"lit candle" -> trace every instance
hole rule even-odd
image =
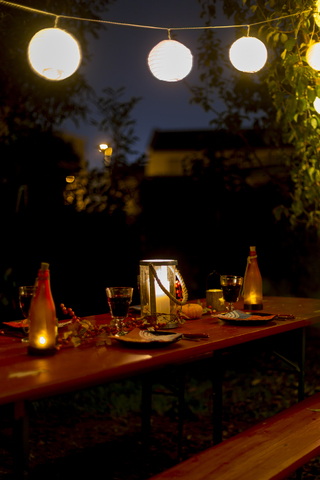
[[[170,300],[168,296],[164,293],[156,281],[155,282],[156,307],[156,313],[163,313],[170,314]],[[167,266],[162,266],[157,268],[156,267],[157,275],[164,288],[169,291],[170,283],[167,277]]]
[[[40,335],[38,341],[40,346],[44,346],[47,342],[46,337],[42,335]]]

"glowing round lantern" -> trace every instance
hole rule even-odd
[[[187,76],[190,72],[192,67],[193,59],[192,55],[189,49],[182,44],[174,40],[164,40],[154,47],[149,54],[148,59],[148,65],[153,75],[160,80],[171,82],[179,81]]]
[[[47,28],[40,31],[34,35],[29,44],[28,51],[28,58],[31,66],[39,75],[53,81],[62,80],[72,75],[78,69],[81,59],[81,53],[79,45],[73,36],[65,31],[58,28]]]
[[[265,65],[267,58],[267,50],[264,44],[259,39],[252,37],[246,36],[248,37],[243,37],[234,42],[230,49],[229,53],[229,57],[232,64],[237,70],[244,72],[250,73],[254,73],[258,71]]]
[[[317,0],[316,5],[316,12],[314,14],[315,23],[320,27],[320,0]]]
[[[309,65],[315,70],[320,70],[320,43],[316,43],[309,47],[306,54],[306,58]]]
[[[314,102],[314,107],[318,114],[319,113],[320,115],[320,98],[318,97],[317,96]]]

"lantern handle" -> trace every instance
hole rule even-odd
[[[157,275],[156,271],[152,263],[149,266],[152,271],[152,273],[162,291],[176,304],[182,306],[186,304],[188,300],[188,292],[186,286],[182,277],[179,271],[176,268],[176,274],[181,284],[183,296],[183,300],[181,301],[177,300],[162,284],[160,280]]]

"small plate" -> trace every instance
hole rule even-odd
[[[250,326],[253,325],[262,325],[276,318],[277,314],[256,313],[248,312],[244,312],[240,310],[232,310],[234,311],[223,314],[215,315],[220,319],[232,325]]]
[[[265,318],[267,317],[261,318],[244,319],[226,318],[228,317],[220,318],[224,321],[230,324],[230,325],[243,326],[252,326],[263,325],[271,321],[275,318],[275,314],[270,318]]]
[[[17,321],[3,322],[2,324],[14,329],[17,329],[28,328],[28,325],[29,326],[27,322],[23,320],[19,320],[21,321]],[[58,321],[58,328],[61,328],[66,325],[71,323],[71,320],[61,320],[63,321]]]

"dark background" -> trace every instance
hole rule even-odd
[[[2,239],[3,243],[1,259],[2,285],[1,321],[21,317],[18,301],[18,285],[34,283],[41,261],[50,263],[52,293],[57,307],[61,302],[74,309],[79,316],[107,312],[106,286],[126,285],[135,287],[133,303],[139,303],[137,280],[140,259],[169,258],[178,260],[178,268],[184,279],[191,299],[205,297],[207,277],[214,270],[222,274],[244,275],[250,245],[257,246],[258,261],[263,280],[264,295],[301,296],[319,297],[318,241],[316,235],[307,231],[305,227],[292,231],[287,220],[276,221],[272,209],[285,199],[278,183],[271,182],[254,188],[240,181],[247,173],[238,171],[224,171],[213,163],[205,169],[195,165],[192,176],[168,178],[143,178],[138,187],[140,200],[141,213],[131,222],[120,207],[111,215],[106,211],[93,213],[77,212],[74,207],[64,205],[62,193],[65,183],[65,169],[61,172],[50,158],[44,163],[35,153],[22,183],[21,176],[13,175],[11,185],[2,186]],[[28,181],[28,201],[25,206],[22,200],[18,213],[14,210],[18,186]],[[208,288],[219,288],[219,275],[211,275],[208,280]],[[52,147],[52,160],[57,154]],[[43,168],[39,174],[39,164]],[[61,313],[58,307],[58,318]]]

